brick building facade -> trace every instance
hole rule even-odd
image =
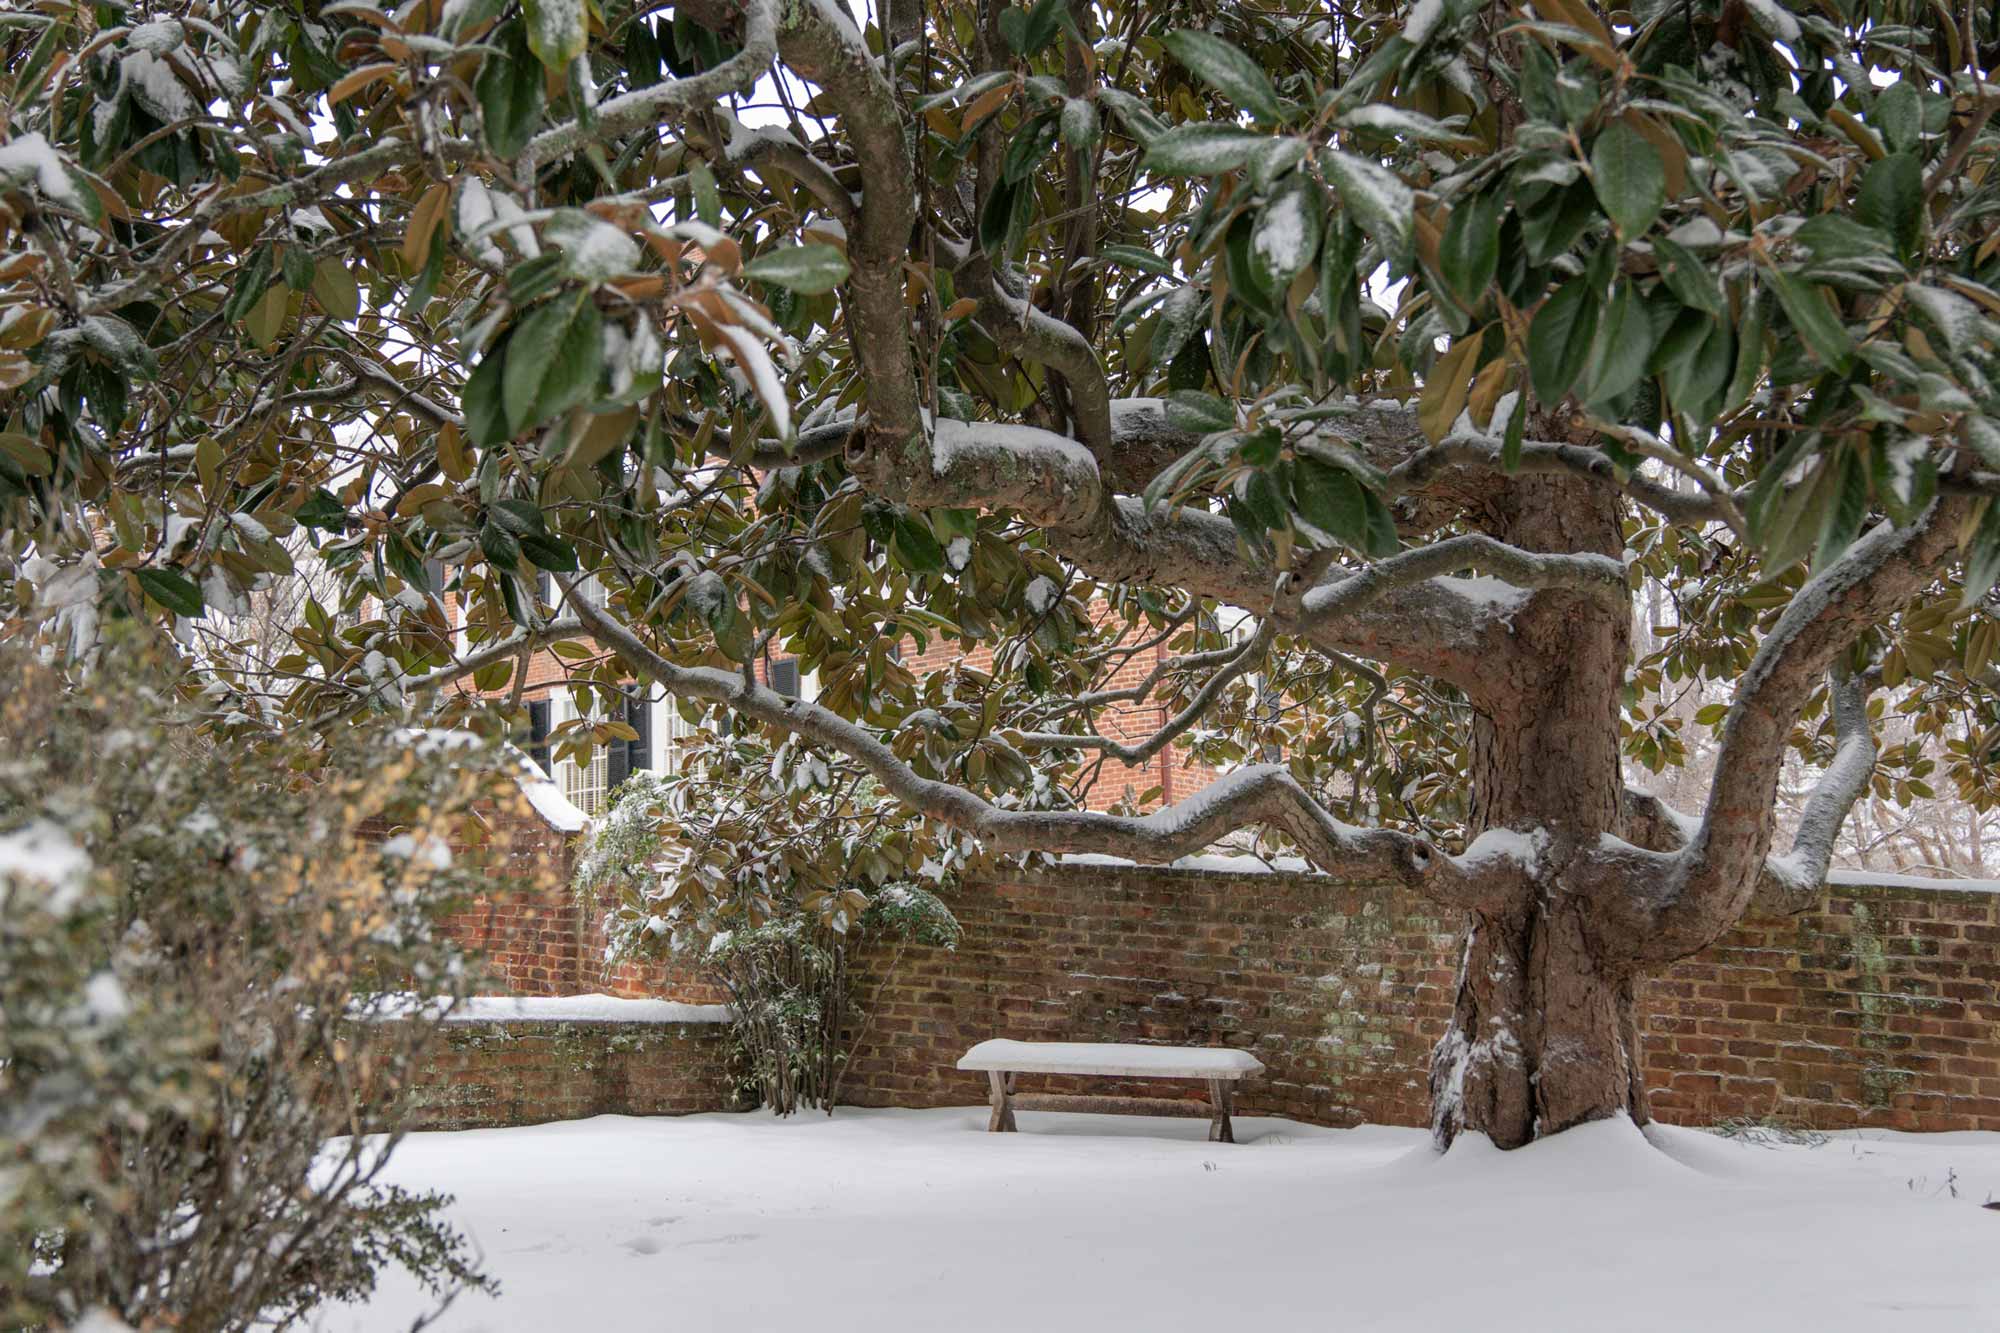
[[[675,707],[660,691],[635,686],[622,718],[638,733],[638,740],[603,748],[586,768],[566,760],[553,760],[545,743],[550,732],[575,715],[563,682],[569,671],[563,660],[546,649],[530,656],[520,697],[531,715],[526,745],[573,801],[588,814],[596,814],[605,795],[635,769],[664,770],[673,766],[676,741],[691,731]],[[1108,757],[1082,792],[1087,807],[1102,810],[1119,801],[1137,801],[1153,793],[1147,805],[1170,804],[1204,788],[1217,776],[1214,770],[1190,758],[1183,746],[1170,745],[1148,762],[1132,766]],[[958,665],[990,672],[995,655],[992,646],[932,637],[921,653],[911,653],[903,662],[918,677]],[[1100,721],[1107,735],[1128,744],[1145,738],[1169,720],[1169,710],[1160,704],[1107,709]],[[802,673],[798,660],[774,650],[753,665],[758,679],[785,694],[812,699],[818,685],[813,673]],[[1124,663],[1104,684],[1104,689],[1130,688],[1173,654],[1164,643],[1148,648]],[[455,605],[447,598],[446,613],[456,615]],[[554,598],[554,589],[544,588],[544,598]],[[495,693],[512,693],[512,682]]]

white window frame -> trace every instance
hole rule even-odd
[[[594,818],[602,812],[609,787],[608,769],[610,756],[604,746],[593,748],[591,759],[587,765],[578,764],[575,759],[567,757],[554,761],[552,775],[564,796],[587,815]],[[562,724],[582,717],[596,720],[592,714],[579,710],[568,690],[555,690],[550,695],[550,725],[552,744],[555,730]]]

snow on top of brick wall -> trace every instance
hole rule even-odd
[[[1894,887],[1963,892],[2000,894],[2000,879],[1954,879],[1862,870],[1834,869],[1828,874],[1827,883],[1834,888],[1867,887]],[[1224,873],[1313,873],[1313,869],[1305,860],[1295,857],[1264,858],[1248,854],[1209,853],[1180,857],[1166,868]],[[1096,854],[1068,854],[1054,858],[1063,865],[1115,868],[1136,868],[1138,863],[1128,858]]]
[[[1834,869],[1827,875],[1827,883],[1834,887],[1902,887],[1963,892],[2000,894],[2000,879],[1959,879],[1848,869]]]
[[[569,996],[470,996],[454,1004],[444,1021],[452,1023],[502,1022],[723,1023],[732,1021],[729,1006],[717,1004],[695,1004],[657,999],[626,998],[594,993]],[[386,996],[355,1011],[356,1016],[379,1020],[405,1017],[420,1006],[442,1005],[443,999],[419,999],[408,996]]]

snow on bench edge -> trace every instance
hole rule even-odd
[[[1012,1072],[1232,1079],[1258,1074],[1266,1067],[1247,1051],[1214,1047],[1181,1047],[1110,1043],[1030,1042],[1007,1039],[990,1039],[974,1046],[956,1063],[959,1070]]]
[[[515,1022],[676,1023],[727,1023],[733,1018],[729,1006],[717,1004],[694,1004],[668,1000],[623,998],[600,994],[549,997],[472,996],[454,1005],[443,1021],[450,1023]],[[419,1005],[437,1005],[439,1000],[404,1001],[379,1008],[367,1017],[392,1020],[410,1015]]]

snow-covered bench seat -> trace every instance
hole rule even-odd
[[[990,1132],[1015,1132],[1014,1110],[1205,1116],[1210,1118],[1209,1140],[1234,1143],[1231,1117],[1235,1081],[1264,1072],[1263,1064],[1247,1052],[1225,1048],[1174,1047],[1111,1043],[1032,1042],[993,1038],[973,1046],[957,1063],[957,1069],[988,1073],[992,1111],[988,1123]],[[1167,1098],[1015,1093],[1014,1077],[1022,1073],[1204,1080],[1208,1087],[1208,1102]]]

